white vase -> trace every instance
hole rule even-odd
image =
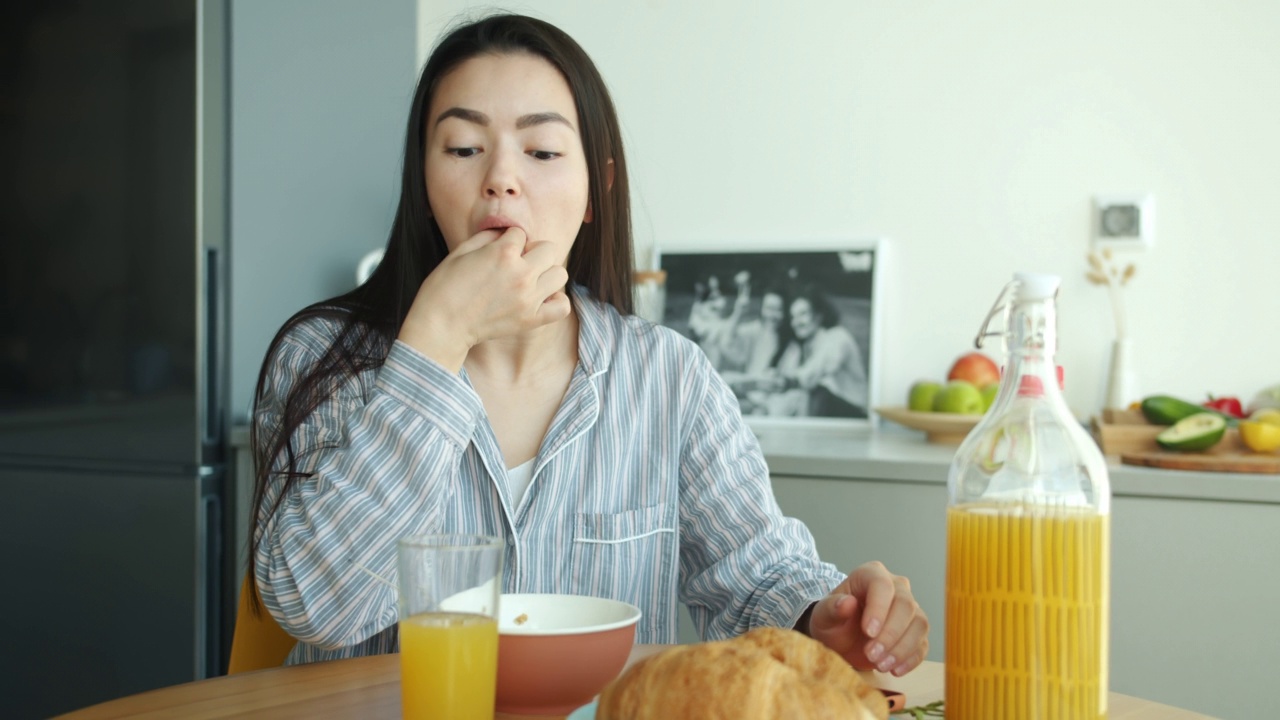
[[[1104,400],[1104,408],[1125,409],[1130,403],[1140,399],[1136,384],[1133,361],[1131,342],[1128,338],[1119,338],[1112,342],[1110,363]]]

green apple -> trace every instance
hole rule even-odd
[[[908,405],[909,410],[919,412],[929,412],[933,410],[935,397],[942,388],[940,383],[932,381],[923,380],[915,383],[910,387]]]
[[[934,411],[971,415],[981,415],[984,411],[982,394],[980,390],[971,383],[961,380],[952,380],[935,396]]]
[[[981,388],[981,393],[983,404],[982,409],[984,413],[991,407],[999,389],[999,383],[989,383]]]

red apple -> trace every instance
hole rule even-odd
[[[999,368],[995,362],[984,354],[977,352],[970,352],[959,357],[952,366],[947,376],[947,380],[963,380],[970,383],[979,388],[994,383],[998,383],[1000,379],[1000,373]]]

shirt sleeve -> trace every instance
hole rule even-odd
[[[811,532],[799,521],[783,515],[774,496],[761,449],[741,415],[732,392],[702,358],[706,390],[703,398],[697,403],[682,454],[680,466],[681,598],[704,640],[732,637],[759,626],[793,627],[809,605],[834,589],[846,577],[833,565],[819,561]]]
[[[284,452],[272,461],[272,474],[259,513],[256,579],[265,606],[284,629],[303,642],[323,648],[337,648],[361,642],[397,622],[396,590],[373,576],[396,582],[396,542],[403,536],[431,532],[440,526],[439,511],[451,489],[447,479],[454,476],[484,407],[464,380],[397,340],[368,392],[361,378],[350,378],[304,420],[291,437],[298,472],[304,476],[288,490],[274,514],[268,515],[283,487]],[[322,356],[332,338],[316,331],[319,323],[302,324],[282,340],[269,363],[254,417],[261,437],[269,437],[281,424],[285,398],[300,378]]]

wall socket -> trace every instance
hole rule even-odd
[[[1107,247],[1118,250],[1140,250],[1152,247],[1154,241],[1155,219],[1155,199],[1152,193],[1137,193],[1133,194],[1117,194],[1095,195],[1093,211],[1093,242],[1098,248]]]

